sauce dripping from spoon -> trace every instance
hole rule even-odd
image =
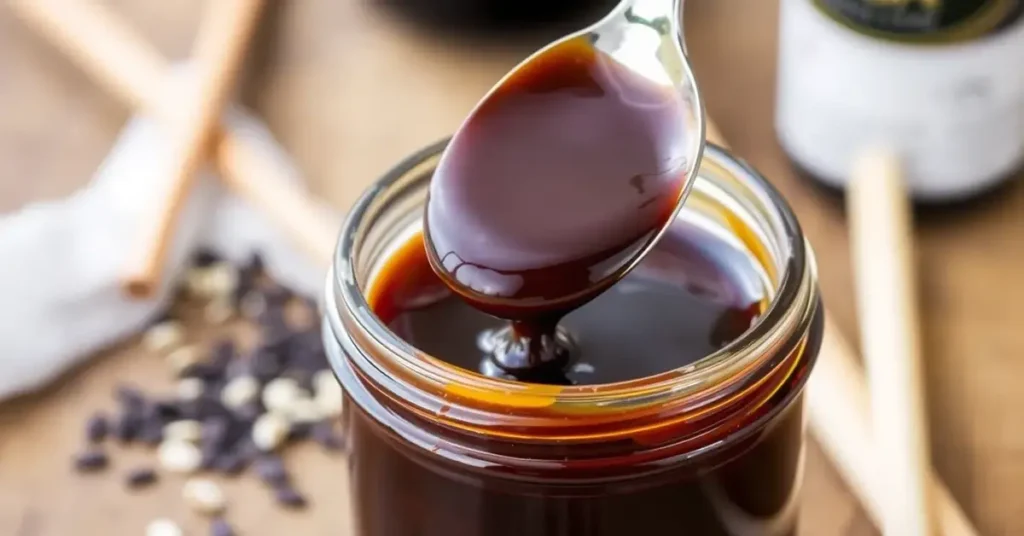
[[[570,337],[556,328],[562,316],[593,299],[633,268],[672,220],[687,191],[689,160],[685,115],[689,110],[674,88],[630,70],[580,36],[552,45],[509,74],[475,109],[451,141],[432,178],[425,218],[425,243],[430,264],[451,290],[477,309],[511,322],[510,328],[498,335],[492,359],[507,376],[530,381],[566,366],[573,345]]]

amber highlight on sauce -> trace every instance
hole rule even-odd
[[[635,269],[595,299],[570,312],[559,323],[563,337],[570,343],[567,362],[561,367],[507,374],[501,367],[493,349],[494,341],[507,333],[507,322],[476,310],[447,288],[443,280],[431,271],[419,233],[397,248],[380,268],[368,290],[367,302],[392,332],[420,350],[463,369],[505,379],[557,385],[593,385],[635,380],[688,366],[721,349],[737,339],[755,323],[767,305],[769,291],[764,285],[765,275],[748,252],[718,239],[709,231],[691,223],[677,219],[654,248]]]

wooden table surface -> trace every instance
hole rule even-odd
[[[397,159],[451,131],[484,90],[521,57],[525,49],[439,42],[383,16],[353,0],[305,0],[280,3],[261,74],[250,80],[242,97],[263,115],[319,193],[342,209]],[[1024,253],[1024,187],[1016,186],[964,209],[927,214],[919,227],[919,262],[932,439],[936,467],[985,535],[1024,535],[1024,433],[1019,408],[1024,406],[1024,328],[1022,324]],[[48,536],[140,534],[147,520],[165,515],[184,521],[191,534],[204,534],[203,525],[182,506],[179,483],[172,481],[133,497],[124,493],[119,478],[83,478],[70,474],[68,457],[79,446],[82,420],[95,408],[111,407],[110,388],[121,380],[165,389],[170,381],[162,364],[127,345],[97,357],[44,392],[0,405],[0,535]],[[772,179],[793,204],[817,253],[824,293],[837,323],[849,336],[856,333],[844,216],[838,200],[796,178],[777,146],[772,125],[777,0],[691,0],[687,11],[688,42],[710,110],[736,151]],[[51,48],[20,25],[5,5],[0,10],[0,210],[11,210],[27,202],[64,196],[85,182],[100,161],[129,113]],[[291,529],[302,534],[345,534],[345,463],[314,451],[301,449],[287,460],[316,504],[307,514],[289,514],[272,507],[268,494],[251,478],[229,483],[231,520],[247,535],[277,535]],[[800,532],[806,536],[869,535],[876,532],[820,450],[811,446]],[[111,3],[172,57],[179,58],[187,51],[198,20],[200,1],[119,0]],[[134,450],[115,457],[116,469],[125,470],[149,456]]]

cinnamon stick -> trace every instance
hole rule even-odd
[[[101,4],[93,2],[58,2],[54,0],[11,0],[11,6],[17,14],[76,62],[98,82],[133,107],[168,124],[175,121],[177,106],[172,96],[163,95],[167,88],[172,87],[169,64],[157,50],[122,19]],[[304,191],[292,181],[279,161],[260,150],[242,133],[217,124],[212,135],[213,158],[225,183],[269,216],[303,250],[319,263],[327,266],[332,258],[338,230],[335,222],[318,207],[310,204]]]
[[[209,3],[194,46],[195,94],[180,96],[177,117],[167,125],[171,128],[171,164],[168,177],[153,185],[161,190],[151,218],[142,221],[139,230],[139,250],[129,260],[124,277],[124,285],[130,296],[149,298],[160,281],[167,252],[173,239],[179,213],[190,190],[196,171],[204,159],[207,144],[214,127],[218,125],[257,22],[262,0],[217,0]],[[164,95],[163,102],[170,102],[171,95]]]

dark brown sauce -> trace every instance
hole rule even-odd
[[[515,72],[478,106],[449,145],[432,181],[425,220],[428,258],[447,285],[475,309],[511,321],[515,331],[495,341],[495,362],[502,370],[522,379],[541,377],[540,369],[562,370],[571,358],[574,343],[567,334],[555,331],[563,316],[604,292],[629,269],[671,219],[685,191],[687,159],[684,107],[674,91],[629,71],[581,38],[556,46]]]
[[[676,221],[640,265],[602,295],[567,315],[560,324],[574,344],[572,360],[559,377],[548,371],[537,382],[567,384],[600,384],[642,378],[688,365],[717,351],[746,331],[759,316],[766,301],[763,284],[749,256],[719,240],[708,231],[680,220]],[[489,335],[504,328],[504,321],[478,311],[453,295],[429,266],[420,234],[399,248],[373,284],[370,305],[391,330],[417,348],[457,366],[495,376],[511,377],[495,369],[490,355],[495,337]],[[536,379],[526,374],[515,379],[530,380]]]
[[[626,479],[575,486],[538,482],[515,485],[500,477],[475,475],[472,468],[446,464],[438,455],[417,452],[377,424],[374,412],[367,412],[346,393],[347,431],[351,447],[350,479],[356,511],[356,534],[363,536],[793,536],[797,534],[795,502],[800,490],[799,469],[804,439],[802,395],[786,400],[767,427],[755,429],[755,433],[691,464],[678,464],[657,475],[639,474]],[[595,453],[586,445],[565,447],[565,455],[582,458]],[[513,468],[502,468],[512,475],[529,479],[529,475],[516,475]]]

